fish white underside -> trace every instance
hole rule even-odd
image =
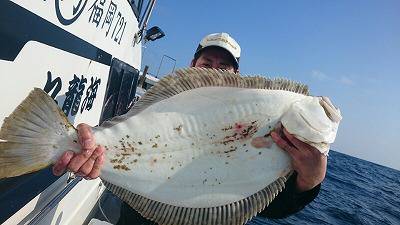
[[[291,104],[302,99],[311,97],[286,91],[274,90],[221,87],[205,87],[183,92],[172,97],[152,105],[136,115],[109,128],[99,127],[95,132],[96,143],[107,146],[106,161],[101,173],[101,178],[113,184],[150,199],[177,206],[190,207],[209,207],[227,204],[247,197],[263,189],[278,178],[287,174],[291,169],[289,157],[270,140],[271,146],[267,148],[255,148],[251,143],[252,138],[261,137],[269,133],[287,110]],[[234,134],[240,133],[242,128],[247,135]]]

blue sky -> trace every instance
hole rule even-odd
[[[369,1],[226,1],[205,0],[201,1],[163,1],[159,0],[155,8],[149,26],[157,25],[163,29],[166,35],[163,39],[147,43],[144,49],[143,63],[150,65],[150,73],[163,75],[173,68],[174,62],[165,56],[162,65],[158,70],[163,54],[176,59],[176,68],[188,66],[199,41],[207,34],[217,32],[228,32],[238,41],[242,49],[240,68],[242,74],[253,74],[286,77],[309,85],[312,94],[328,96],[342,110],[343,118],[336,141],[331,148],[338,151],[400,170],[400,86],[400,0]]]

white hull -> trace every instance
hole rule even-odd
[[[141,64],[142,42],[135,42],[135,35],[139,30],[139,21],[144,18],[136,18],[135,6],[124,0],[110,0],[36,1],[13,0],[0,2],[0,40],[8,40],[0,45],[0,93],[2,105],[0,109],[0,124],[28,94],[35,87],[41,88],[54,98],[74,125],[84,122],[93,126],[97,126],[102,119],[122,112],[120,99],[122,95],[122,104],[128,105],[134,96],[137,79]],[[69,173],[65,174],[53,183],[50,181],[56,179],[48,173],[39,173],[16,179],[0,180],[0,188],[10,195],[4,201],[0,194],[0,223],[9,224],[86,224],[91,213],[105,189],[99,179],[94,180],[68,179]],[[47,182],[49,186],[42,188],[37,188],[35,177],[40,177],[40,181]],[[124,85],[128,92],[120,93]],[[146,1],[142,6],[143,12],[146,7]]]

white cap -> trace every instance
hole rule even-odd
[[[214,34],[210,34],[203,38],[199,44],[198,48],[196,50],[196,54],[202,50],[207,47],[214,46],[220,47],[228,51],[233,57],[236,63],[237,68],[239,66],[238,65],[240,57],[241,49],[239,45],[229,34],[225,33],[212,33]]]

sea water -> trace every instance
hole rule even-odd
[[[295,225],[306,224],[330,224],[334,225],[349,224],[367,224],[376,225],[387,224],[400,225],[400,171],[379,165],[347,155],[334,151],[329,151],[328,166],[326,178],[322,184],[320,192],[316,199],[299,212],[283,219],[276,219],[274,220],[257,217],[247,223],[248,225],[283,224],[291,224]]]

